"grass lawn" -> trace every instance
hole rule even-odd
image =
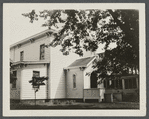
[[[33,103],[28,104],[24,103],[11,103],[10,105],[10,109],[13,110],[20,110],[33,109],[37,109],[35,110],[40,109],[81,109],[85,110],[90,109],[139,109],[139,103],[137,102],[129,102],[113,103],[87,103],[79,102],[75,102],[71,104],[55,104],[48,102],[43,102],[41,103],[42,102],[36,104],[36,105]]]

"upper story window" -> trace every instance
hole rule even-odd
[[[20,54],[20,61],[23,61],[24,59],[24,51],[21,51]]]
[[[73,88],[76,88],[76,76],[77,75],[73,74]]]
[[[12,84],[12,88],[16,88],[16,80],[13,80]],[[17,77],[17,71],[13,71],[14,78],[15,77]]]
[[[40,60],[44,60],[45,58],[45,45],[43,44],[41,45],[40,46]]]

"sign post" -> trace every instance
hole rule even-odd
[[[38,88],[34,88],[35,94],[35,106],[36,104],[36,93],[38,90]]]
[[[30,84],[31,82],[35,92],[35,106],[36,104],[36,93],[39,89],[40,84],[41,85],[45,85],[46,84],[42,81],[49,79],[46,77],[32,77],[32,80],[29,81]]]

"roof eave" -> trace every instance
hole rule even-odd
[[[96,58],[96,56],[94,56],[94,58],[87,64],[87,68]]]
[[[78,66],[68,67],[63,68],[66,69],[73,69],[83,67],[87,68],[86,67],[88,66],[84,65],[82,65]]]
[[[46,29],[48,30],[45,30],[41,32],[29,37],[22,40],[11,45],[10,44],[10,49],[16,46],[24,44],[31,41],[29,40],[31,39],[38,39],[38,37],[39,37],[47,33],[47,32],[51,32],[55,33],[57,32],[51,29]]]

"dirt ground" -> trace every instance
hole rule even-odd
[[[139,103],[137,102],[121,102],[117,103],[119,102],[115,103],[87,103],[79,102],[75,102],[71,104],[62,104],[64,103],[59,104],[55,104],[48,102],[44,102],[40,103],[42,102],[38,103],[38,101],[35,106],[35,103],[29,103],[31,104],[23,103],[11,103],[10,105],[10,109],[13,110],[25,110],[32,109],[36,110],[41,109],[81,109],[85,110],[90,109],[139,109]]]

